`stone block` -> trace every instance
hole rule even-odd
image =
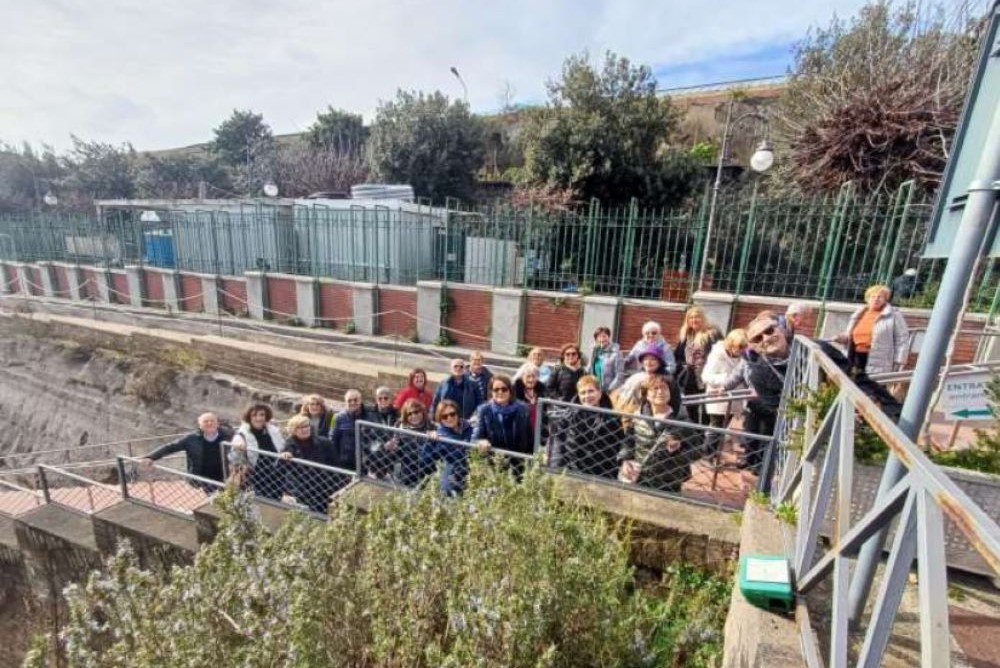
[[[143,307],[144,287],[142,277],[142,267],[134,265],[127,265],[125,268],[128,285],[130,302],[131,306],[136,307]]]
[[[261,272],[245,272],[247,295],[247,307],[250,317],[257,320],[264,320],[265,307],[267,306],[267,297],[265,281],[265,275]]]
[[[316,278],[309,276],[297,276],[294,277],[296,292],[296,314],[298,319],[302,322],[304,326],[311,327],[316,326],[317,322],[318,288]]]
[[[520,289],[507,289],[499,288],[492,291],[492,309],[490,337],[490,347],[493,352],[511,355],[518,355],[524,326],[525,298],[525,291]]]
[[[432,343],[439,337],[441,330],[441,308],[440,308],[442,288],[441,282],[435,281],[417,281],[417,333],[419,341],[425,343]]]
[[[578,345],[587,355],[594,345],[593,332],[598,326],[605,326],[612,330],[612,341],[617,337],[618,310],[621,302],[617,297],[590,296],[583,299],[582,317]]]
[[[376,333],[375,316],[377,312],[377,290],[374,284],[368,283],[353,283],[352,288],[352,295],[355,330],[358,334],[372,335]]]

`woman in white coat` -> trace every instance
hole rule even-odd
[[[886,285],[875,284],[865,291],[865,304],[852,315],[846,331],[837,337],[837,341],[848,346],[848,358],[853,372],[870,375],[890,372],[906,362],[908,356],[909,330],[901,312],[888,302],[892,292]]]
[[[259,454],[259,452],[268,452],[285,456],[285,440],[279,427],[272,422],[273,413],[270,407],[265,404],[254,404],[244,412],[241,424],[232,439],[234,463],[245,465],[249,474],[247,478],[256,495],[266,498],[280,500],[284,491],[284,476],[277,458]]]
[[[724,339],[715,343],[711,349],[702,372],[702,382],[708,387],[721,385],[739,364],[743,353],[748,346],[748,341],[744,329],[734,329],[728,333]],[[705,407],[710,427],[726,428],[731,418],[742,412],[744,402],[739,400],[709,403]],[[722,433],[707,431],[704,447],[706,456],[712,457],[717,461],[723,438]]]

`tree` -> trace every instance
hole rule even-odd
[[[381,103],[377,111],[369,142],[370,159],[373,176],[381,181],[411,184],[418,195],[440,202],[446,197],[470,198],[474,191],[476,170],[483,164],[483,133],[480,121],[471,114],[468,105],[462,102],[452,102],[439,91],[429,94],[399,90],[395,100]]]
[[[572,56],[565,61],[560,80],[548,82],[549,105],[530,114],[524,131],[525,179],[533,184],[574,191],[583,199],[596,198],[607,204],[621,204],[635,197],[646,205],[665,206],[677,204],[690,192],[697,176],[697,166],[684,154],[667,148],[667,143],[679,124],[668,100],[660,99],[656,93],[656,82],[647,66],[632,66],[629,60],[608,52],[600,71],[592,65],[587,54]]]
[[[234,187],[248,194],[257,194],[270,175],[270,162],[274,148],[274,141],[271,129],[263,120],[263,116],[249,111],[234,110],[233,114],[214,129],[215,138],[210,145],[210,150],[221,158],[224,163],[235,169]]]
[[[26,143],[20,148],[0,143],[0,212],[22,212],[42,208],[44,195],[50,190],[58,190],[65,175],[65,168],[51,147],[43,146],[40,153]]]
[[[911,178],[931,189],[940,181],[974,63],[983,21],[970,21],[962,9],[946,12],[943,5],[909,2],[894,5],[890,0],[878,0],[865,6],[848,25],[836,18],[827,28],[816,30],[795,48],[795,63],[790,80],[777,109],[777,129],[788,158],[777,165],[775,183],[793,183],[808,191],[830,191],[851,180],[861,193],[889,192]]]
[[[364,126],[362,116],[358,114],[354,114],[328,106],[327,111],[317,114],[317,119],[306,132],[306,137],[310,146],[314,148],[321,148],[334,149],[341,153],[361,153],[368,136],[368,129]]]
[[[200,183],[204,182],[218,190],[227,191],[233,187],[226,169],[218,160],[201,156],[181,155],[145,155],[137,160],[135,179],[137,192],[140,197],[151,198],[192,198],[198,196]]]
[[[272,168],[274,181],[283,195],[291,197],[301,197],[320,191],[350,192],[350,186],[367,181],[369,170],[364,157],[358,152],[342,151],[332,147],[314,147],[298,143],[281,147],[275,152]]]
[[[97,141],[87,142],[71,134],[73,147],[63,161],[67,174],[65,181],[66,193],[65,198],[74,200],[76,208],[89,208],[94,199],[121,198],[132,198],[135,193],[134,166],[137,154],[129,142],[118,146]]]

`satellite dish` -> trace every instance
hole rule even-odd
[[[276,184],[269,182],[263,186],[263,191],[266,196],[271,198],[275,197],[279,194],[279,190]]]

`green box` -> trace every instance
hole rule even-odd
[[[792,587],[790,567],[787,558],[782,556],[764,555],[744,555],[740,557],[739,574],[739,586],[744,598],[754,606],[771,611],[791,612],[794,607],[795,595]]]

